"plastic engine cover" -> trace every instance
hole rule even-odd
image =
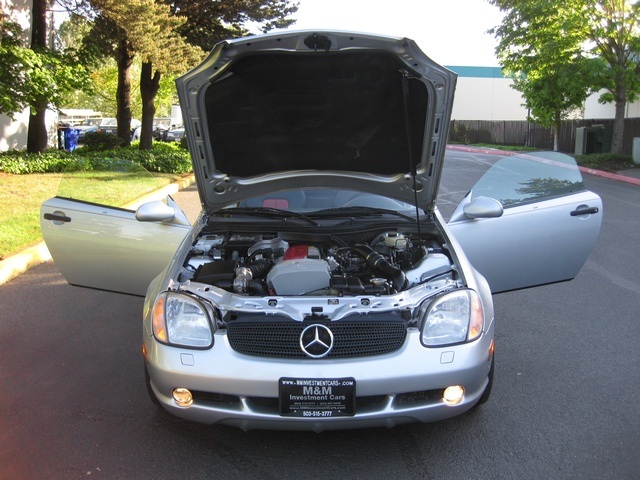
[[[327,262],[323,260],[306,258],[300,259],[283,261],[275,265],[270,271],[267,276],[267,282],[270,289],[274,291],[276,295],[301,295],[329,287],[330,279],[329,266]]]

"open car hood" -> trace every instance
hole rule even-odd
[[[390,197],[429,210],[433,208],[441,173],[457,75],[429,59],[412,40],[354,33],[329,31],[296,31],[250,37],[219,43],[201,64],[178,79],[176,83],[201,199],[208,212],[244,199],[279,190],[321,187],[359,190]]]

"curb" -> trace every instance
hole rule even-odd
[[[0,262],[0,285],[4,284],[30,269],[51,259],[51,256],[44,242],[40,242],[34,246],[26,248],[26,249],[1,261]]]
[[[625,182],[633,185],[640,186],[640,178],[636,178],[613,173],[606,172],[585,167],[579,167],[580,171],[586,173],[608,179]]]
[[[51,259],[51,255],[43,241],[18,253],[8,257],[0,262],[0,286],[6,283],[32,268]],[[143,203],[164,198],[168,195],[174,194],[179,191],[191,185],[195,182],[195,176],[191,175],[176,182],[172,183],[123,206],[125,208],[134,210]]]
[[[640,178],[636,178],[623,175],[617,174],[580,166],[578,166],[579,170],[584,173],[609,179],[628,183],[633,185],[640,186]],[[456,145],[447,145],[447,149],[481,154],[490,154],[495,155],[500,153],[507,155],[514,153],[497,149],[471,147]]]

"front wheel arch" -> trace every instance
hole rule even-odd
[[[491,365],[488,376],[489,381],[483,393],[480,398],[475,407],[485,404],[489,399],[491,394],[494,378],[494,372],[495,354],[494,354],[491,361]]]

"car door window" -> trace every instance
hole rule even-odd
[[[493,165],[483,176],[473,188],[472,197],[485,196],[499,200],[505,209],[559,197],[585,190],[581,175],[573,158],[556,152],[536,152],[531,154],[506,156]]]
[[[170,174],[152,174],[138,164],[125,160],[96,157],[89,160],[80,161],[71,165],[62,176],[57,191],[57,196],[67,198],[109,206],[133,209],[137,207],[138,202],[143,196],[159,189],[175,180],[177,176]]]

